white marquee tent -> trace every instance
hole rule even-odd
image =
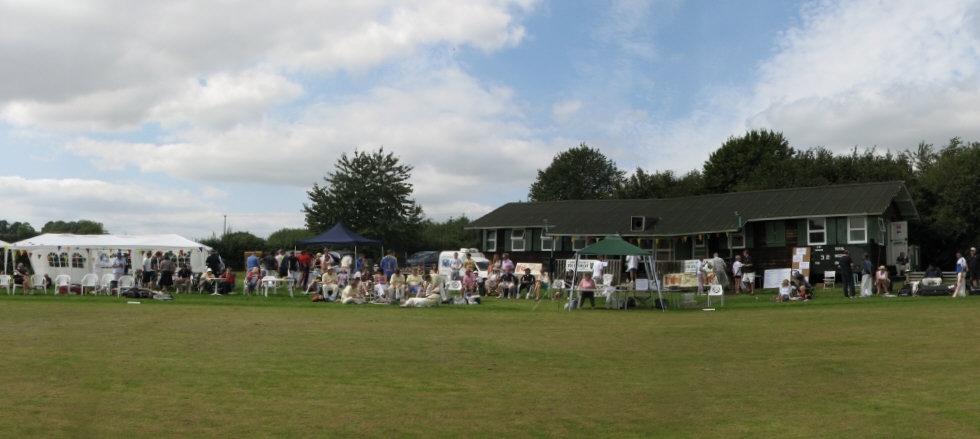
[[[188,264],[193,272],[203,272],[206,268],[204,263],[209,247],[175,234],[147,235],[85,235],[63,234],[44,234],[4,246],[13,252],[27,255],[35,273],[54,277],[61,274],[69,274],[74,282],[79,282],[84,274],[93,273],[100,275],[104,272],[111,272],[112,255],[119,252],[128,256],[134,269],[139,268],[145,254],[158,251],[175,254],[180,262]]]

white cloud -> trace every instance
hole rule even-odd
[[[818,2],[805,9],[804,25],[786,32],[778,53],[760,67],[760,78],[755,97],[756,113],[749,117],[749,126],[781,130],[795,146],[805,148],[824,145],[843,152],[856,145],[863,147],[879,146],[896,150],[912,148],[920,141],[942,142],[953,136],[980,137],[980,128],[974,124],[980,109],[980,90],[976,85],[980,76],[980,40],[975,30],[979,24],[976,2],[952,0],[925,3],[920,1],[890,1],[885,12],[880,2]]]
[[[552,107],[552,118],[560,122],[568,120],[573,115],[583,108],[580,100],[566,100],[555,103]]]
[[[110,233],[160,233],[164,231],[178,233],[191,237],[201,237],[201,224],[219,224],[216,230],[221,231],[220,222],[221,212],[215,208],[213,199],[199,195],[209,190],[191,191],[180,189],[156,188],[138,181],[118,182],[74,178],[60,179],[31,179],[4,176],[0,178],[0,191],[6,193],[5,204],[6,220],[28,222],[38,230],[47,222],[54,220],[74,221],[85,219],[101,222]]]

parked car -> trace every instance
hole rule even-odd
[[[438,265],[440,252],[438,251],[419,251],[409,256],[406,260],[406,264],[409,268],[425,264],[426,269]]]

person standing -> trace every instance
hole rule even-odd
[[[146,253],[142,262],[142,267],[143,269],[141,277],[142,286],[145,288],[150,288],[155,280],[155,271],[157,263],[154,255],[152,251]]]
[[[503,253],[500,264],[503,273],[513,273],[515,268],[515,264],[510,258],[508,253]]]
[[[743,251],[742,274],[742,279],[748,286],[749,294],[754,296],[754,288],[756,271],[755,269],[754,262],[747,249]]]
[[[717,252],[715,252],[710,262],[715,275],[714,282],[716,284],[724,286],[728,286],[728,277],[726,271],[726,265],[725,260],[721,258]]]
[[[971,289],[980,286],[980,257],[977,256],[977,250],[975,247],[971,247],[969,254],[966,258],[967,266],[967,277],[970,281]]]
[[[841,276],[842,286],[845,299],[846,298],[851,298],[855,297],[853,271],[853,261],[850,256],[849,251],[845,250],[840,258],[836,262],[839,271]]]
[[[390,248],[380,262],[380,267],[387,280],[390,279],[393,274],[398,270],[397,261],[394,255],[394,251]]]
[[[957,282],[952,297],[966,297],[966,277],[968,270],[967,260],[963,256],[961,252],[956,252],[957,259],[956,264]]]
[[[604,256],[598,256],[598,260],[593,263],[592,280],[596,282],[602,279],[603,271],[609,264],[604,260]]]
[[[459,257],[458,252],[454,252],[451,260],[449,266],[451,273],[451,280],[455,281],[460,279],[460,272],[463,266],[463,261]]]
[[[159,287],[163,292],[167,292],[169,288],[174,285],[173,274],[174,270],[173,263],[169,255],[163,255],[158,264]]]
[[[639,264],[639,255],[626,255],[626,270],[629,275],[629,277],[631,284],[635,285]]]
[[[704,295],[704,288],[706,283],[706,279],[707,273],[711,270],[709,262],[704,258],[699,258],[698,260],[697,273],[696,273],[698,285],[698,296]]]
[[[862,259],[861,268],[861,272],[862,276],[861,281],[861,297],[867,297],[873,295],[875,269],[869,258],[869,254],[865,253]]]
[[[742,264],[740,255],[736,255],[732,267],[733,278],[734,292],[735,295],[739,295],[741,291],[742,277]]]
[[[261,262],[256,252],[251,252],[246,261],[246,272],[251,272],[253,268],[258,268]]]
[[[112,262],[112,266],[114,278],[118,282],[121,277],[125,274],[127,263],[126,259],[123,255],[122,252],[118,252]]]

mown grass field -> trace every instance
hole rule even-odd
[[[173,303],[144,300],[133,306],[124,298],[61,296],[0,296],[0,437],[86,438],[91,437],[269,438],[348,437],[428,438],[575,437],[659,437],[980,438],[978,386],[980,298],[882,298],[844,300],[838,290],[818,290],[817,301],[781,304],[745,296],[726,297],[726,306],[717,310],[582,310],[564,313],[557,302],[487,300],[484,305],[413,309],[373,305],[351,306],[311,303],[306,298],[179,295]]]

